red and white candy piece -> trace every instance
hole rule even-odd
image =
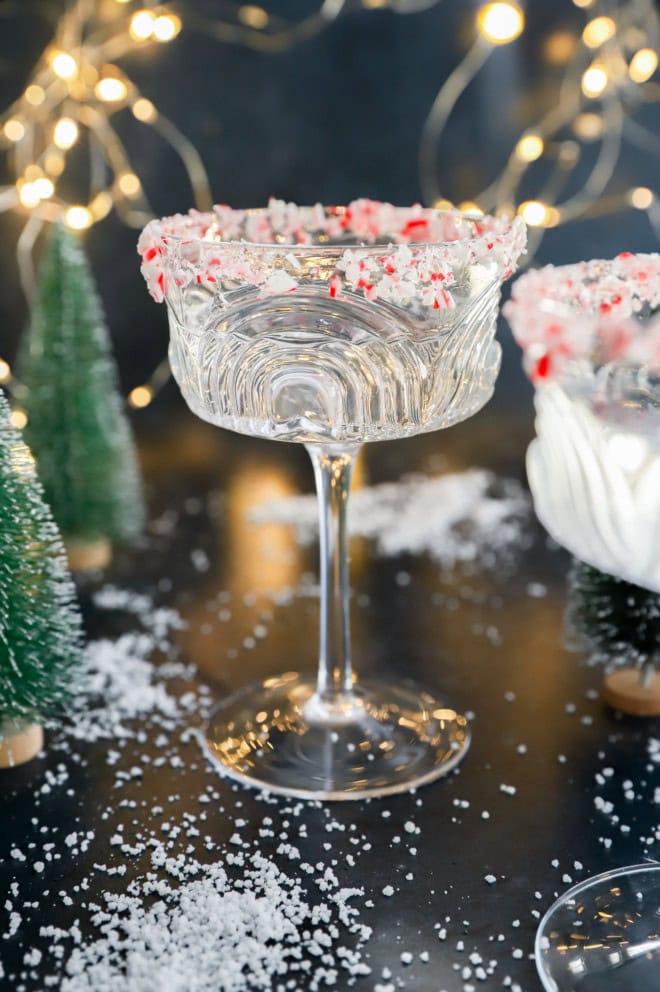
[[[255,285],[263,296],[295,292],[301,283],[326,282],[329,296],[335,298],[345,292],[362,293],[366,299],[439,310],[456,306],[452,290],[459,275],[480,264],[495,280],[511,275],[526,244],[526,229],[521,219],[483,217],[475,220],[455,212],[441,212],[420,206],[402,207],[361,198],[345,208],[302,207],[273,199],[263,211],[234,210],[221,204],[208,213],[195,211],[150,222],[142,233],[137,247],[142,259],[142,271],[152,296],[160,303],[171,289],[191,284],[228,289],[237,285]],[[323,258],[314,275],[302,264],[304,255]],[[341,250],[342,240],[356,245]]]
[[[660,307],[660,254],[635,254],[624,252],[613,259],[585,261],[561,267],[548,266],[527,272],[514,283],[511,299],[503,309],[516,339],[523,350],[525,368],[534,383],[558,377],[569,362],[575,360],[587,360],[598,366],[613,361],[632,361],[660,367],[660,318],[645,319]]]

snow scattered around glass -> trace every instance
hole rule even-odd
[[[416,820],[425,799],[412,795],[400,820],[388,805],[365,803],[366,823],[377,811],[392,829],[393,870],[368,891],[350,880],[369,878],[370,832],[329,806],[250,795],[258,815],[246,813],[243,790],[223,785],[196,746],[193,724],[207,710],[210,691],[197,683],[193,669],[176,661],[174,643],[184,621],[175,610],[155,606],[150,597],[107,585],[94,596],[97,608],[134,616],[136,628],[117,639],[91,643],[87,655],[91,693],[62,736],[51,745],[63,755],[36,790],[34,812],[37,839],[12,847],[8,854],[17,876],[7,891],[5,937],[19,939],[22,925],[37,909],[28,875],[41,877],[52,887],[58,922],[43,919],[40,945],[24,951],[25,975],[39,975],[40,986],[70,992],[91,992],[120,985],[127,992],[147,992],[160,982],[178,982],[190,992],[239,992],[276,988],[364,988],[385,992],[418,987],[434,973],[434,944],[442,944],[447,992],[472,992],[493,983],[512,992],[523,992],[511,973],[529,954],[519,919],[505,920],[487,938],[471,933],[468,907],[437,916],[432,907],[442,896],[431,887],[426,950],[393,946],[391,963],[374,973],[370,963],[370,911],[378,898],[391,902],[394,914],[403,887],[422,885],[424,845],[430,842]],[[100,813],[92,828],[75,815],[67,836],[37,830],[51,794],[62,792],[74,797],[73,778],[85,744],[104,749],[108,778],[101,793]],[[643,784],[619,780],[604,752],[594,786],[594,813],[601,818],[601,844],[608,850],[617,834],[625,836],[632,822],[621,815],[622,805],[654,801]],[[446,784],[455,792],[451,820],[459,831],[464,817],[475,815],[490,829],[491,814],[460,797],[460,776]],[[176,775],[186,775],[200,761],[208,781],[195,800],[182,800]],[[583,875],[582,861],[553,862],[556,891]],[[488,863],[481,874],[485,894],[507,886],[507,875]],[[555,893],[530,890],[531,916],[536,921]],[[210,836],[211,822],[221,816],[227,840],[219,842]],[[520,799],[511,779],[500,784],[514,810]],[[660,743],[649,741],[649,773],[660,760]],[[85,892],[106,878],[105,894],[91,901]],[[147,825],[145,811],[134,821],[137,806],[151,809]],[[582,719],[576,706],[564,719]],[[146,762],[142,750],[159,755]],[[516,760],[528,760],[525,746]],[[156,666],[158,651],[166,657]]]
[[[134,590],[106,585],[94,595],[95,608],[117,614],[130,629],[117,638],[94,642],[87,650],[88,693],[63,734],[50,742],[48,766],[41,772],[34,793],[33,834],[7,851],[11,874],[0,954],[30,920],[42,918],[40,941],[23,953],[24,981],[65,992],[97,992],[103,981],[131,992],[148,992],[160,976],[176,977],[189,992],[244,992],[248,989],[295,988],[351,988],[389,992],[418,989],[441,974],[446,992],[474,992],[489,986],[523,992],[516,974],[529,967],[530,931],[559,890],[597,867],[585,856],[553,861],[551,878],[531,879],[527,917],[504,919],[487,936],[472,926],[469,906],[455,907],[455,892],[425,874],[425,853],[434,840],[420,818],[431,795],[410,795],[390,804],[364,803],[352,810],[249,794],[219,778],[198,747],[195,727],[209,709],[211,692],[198,682],[193,667],[179,662],[176,644],[185,627],[181,614]],[[631,782],[616,773],[617,742],[598,754],[599,770],[592,788],[600,845],[615,858],[618,840],[635,830],[635,810],[659,801],[651,784],[660,759],[660,742],[648,744],[648,781]],[[395,917],[409,897],[410,886],[429,907],[421,947],[395,941],[387,965],[373,966],[372,910],[382,902]],[[95,783],[98,804],[92,820],[74,805],[68,834],[49,828],[49,803],[77,799],[89,749],[94,748],[94,766],[108,769]],[[502,829],[501,810],[465,798],[460,774],[446,780],[448,829],[460,832],[467,818],[475,818],[486,831]],[[516,777],[516,762],[538,761],[534,746],[513,740],[507,765],[493,781],[492,794],[501,794],[513,817],[527,798]],[[369,824],[376,815],[391,827],[392,870],[371,875],[373,848]],[[484,902],[492,901],[492,919],[512,879],[495,859],[478,870]],[[289,609],[296,591],[272,594],[268,611],[257,596],[242,597],[267,635],[277,611]],[[557,719],[574,722],[589,747],[594,697],[557,712]],[[219,620],[235,606],[227,590],[208,603]],[[456,593],[462,604],[483,604],[480,591],[462,584]],[[539,582],[530,582],[523,592],[534,605],[547,591]],[[197,795],[185,791],[193,771],[204,774],[204,784]],[[172,515],[155,522],[154,535],[172,534]],[[660,840],[659,835],[638,838],[648,851]],[[501,690],[511,707],[521,704],[515,692]],[[35,880],[51,891],[47,899],[35,890]],[[57,919],[45,918],[44,907],[54,907]],[[439,593],[437,603],[450,608],[450,599]],[[15,983],[0,963],[0,977]],[[190,969],[191,953],[200,964]]]
[[[121,795],[146,777],[152,768],[185,773],[196,734],[186,724],[205,713],[210,692],[192,681],[194,670],[170,658],[156,667],[151,660],[157,650],[172,655],[171,635],[184,626],[177,611],[155,607],[149,597],[108,585],[94,596],[97,607],[134,615],[140,628],[113,641],[94,641],[87,649],[88,694],[53,747],[75,765],[80,763],[79,744],[105,745],[112,792],[94,830],[73,825],[68,835],[10,848],[10,862],[47,877],[55,867],[59,883],[57,924],[45,920],[40,930],[45,951],[34,947],[23,955],[26,974],[43,975],[43,988],[59,988],[64,992],[94,992],[119,985],[128,992],[144,992],[155,987],[185,987],[188,992],[237,992],[304,987],[310,990],[351,986],[372,971],[364,955],[372,930],[362,917],[373,904],[363,889],[342,881],[372,849],[368,834],[335,818],[331,808],[317,803],[283,804],[265,795],[257,798],[263,810],[255,824],[241,815],[242,802],[217,792],[215,769],[206,764],[209,781],[194,807],[181,810],[178,793],[151,807],[151,829],[134,831],[129,822],[137,801]],[[16,938],[37,904],[23,899],[16,880],[8,892],[5,939]],[[35,812],[57,790],[74,795],[67,763],[59,762],[54,773],[47,771],[35,799]],[[410,816],[393,839],[414,863],[418,848],[412,843],[422,832]],[[220,846],[205,832],[206,817],[223,802],[228,840]],[[498,963],[473,951],[461,974],[494,975]],[[149,737],[162,755],[154,760],[126,765]],[[107,876],[107,890],[99,903],[86,899],[91,876]],[[400,964],[408,969],[427,965],[431,954],[401,951]],[[86,865],[81,882],[61,876],[60,862]],[[308,838],[303,814],[316,809],[321,838]],[[385,967],[375,989],[405,988],[405,983],[391,984],[392,971]],[[451,917],[433,927],[441,940],[446,940]],[[109,833],[105,825],[123,809],[127,817]],[[397,895],[399,883],[383,887],[383,898]],[[117,891],[112,879],[128,879]],[[408,871],[406,881],[414,884],[415,871]],[[313,854],[313,861],[305,860],[304,849]]]
[[[492,563],[509,549],[519,549],[524,542],[530,504],[522,487],[516,480],[502,479],[483,469],[474,469],[460,473],[431,477],[416,474],[396,481],[356,490],[352,495],[348,510],[349,534],[374,540],[378,554],[389,557],[405,554],[427,554],[448,568],[462,562]],[[313,496],[296,496],[268,502],[252,511],[251,518],[257,524],[281,523],[295,527],[298,540],[306,544],[314,543],[318,529],[316,501]]]

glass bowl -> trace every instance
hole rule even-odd
[[[660,987],[660,864],[640,864],[609,871],[586,880],[568,890],[551,906],[541,921],[536,935],[535,958],[539,976],[546,992],[652,992]]]

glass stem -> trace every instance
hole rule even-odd
[[[347,504],[353,469],[359,449],[358,445],[342,446],[311,444],[306,446],[313,464],[316,482],[319,511],[320,563],[320,634],[318,679],[314,703],[319,716],[330,720],[348,718],[357,701],[354,696],[350,646],[347,516]]]

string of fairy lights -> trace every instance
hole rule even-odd
[[[187,173],[195,205],[200,211],[212,207],[210,184],[201,157],[194,146],[117,63],[128,54],[151,46],[166,46],[178,37],[186,17],[186,26],[227,43],[240,44],[261,51],[282,51],[318,33],[340,14],[345,0],[324,0],[318,9],[296,23],[273,17],[261,7],[250,4],[217,4],[227,12],[226,21],[179,10],[186,5],[153,3],[136,9],[133,0],[74,0],[61,15],[52,39],[39,58],[24,91],[0,117],[0,151],[5,153],[11,182],[0,188],[0,211],[17,210],[26,218],[16,246],[20,281],[28,301],[33,298],[36,282],[32,257],[35,242],[46,224],[61,220],[72,230],[82,232],[116,211],[123,223],[140,229],[153,215],[141,181],[115,123],[116,116],[126,111],[166,142],[177,153]],[[169,379],[169,366],[165,358],[147,381],[131,390],[127,400],[133,408],[145,408]],[[66,174],[80,165],[82,157],[87,156],[87,191],[77,199],[69,202],[62,194]],[[20,388],[7,361],[0,358],[0,383]],[[14,411],[15,422],[24,427],[26,415],[19,409]]]
[[[203,211],[212,205],[210,184],[200,154],[185,136],[140,89],[118,63],[131,52],[171,45],[184,27],[225,42],[265,52],[283,51],[321,32],[344,11],[345,0],[325,0],[300,21],[287,21],[256,5],[219,0],[215,19],[202,16],[182,2],[160,3],[131,0],[72,0],[63,12],[22,93],[0,117],[0,152],[5,154],[9,182],[0,188],[0,212],[14,210],[26,219],[16,246],[20,280],[29,301],[35,290],[32,250],[44,226],[60,219],[72,230],[83,231],[115,212],[125,224],[140,229],[153,214],[141,180],[117,128],[117,115],[125,112],[176,151],[186,171],[195,205]],[[526,27],[524,7],[516,0],[482,3],[476,11],[474,41],[440,88],[422,129],[419,151],[420,180],[425,202],[444,208],[456,206],[467,213],[519,213],[530,227],[530,258],[547,229],[580,218],[631,208],[644,211],[660,234],[660,208],[657,192],[640,185],[615,195],[607,192],[625,141],[660,157],[660,139],[638,119],[637,111],[660,98],[660,85],[656,80],[660,19],[653,0],[564,0],[585,12],[582,34],[557,29],[544,40],[543,53],[548,64],[563,70],[553,106],[519,136],[501,173],[472,200],[453,204],[439,185],[443,135],[461,96],[499,46],[514,43]],[[132,389],[127,400],[133,408],[146,408],[170,377],[166,359],[146,382]],[[363,7],[373,10],[389,7],[399,15],[431,8],[441,0],[361,0]],[[581,188],[561,198],[578,163],[591,157]],[[0,383],[16,386],[9,363],[0,358]],[[78,198],[70,201],[62,194],[73,174]],[[85,159],[85,189],[80,189],[80,162]],[[538,192],[530,198],[527,192],[536,175]],[[15,410],[16,423],[24,423],[24,413]]]
[[[640,185],[612,196],[607,192],[625,142],[660,156],[660,139],[636,118],[637,112],[650,103],[660,101],[660,86],[654,79],[658,66],[660,19],[654,0],[620,0],[615,4],[598,0],[571,0],[586,16],[580,36],[561,29],[546,37],[542,56],[551,67],[565,67],[551,109],[519,136],[502,171],[488,187],[470,201],[457,204],[459,209],[477,214],[486,212],[519,213],[530,228],[528,262],[534,255],[546,230],[584,217],[613,213],[628,208],[644,211],[660,236],[660,208],[657,191]],[[420,181],[425,201],[446,209],[453,205],[440,188],[438,182],[442,137],[458,100],[498,46],[513,43],[525,29],[525,12],[517,2],[492,2],[478,9],[476,39],[462,60],[441,87],[424,124],[419,149]],[[593,164],[585,169],[581,188],[561,200],[561,196],[579,164],[588,154]],[[535,178],[528,173],[536,168],[538,193],[532,198],[521,198],[520,189]]]

